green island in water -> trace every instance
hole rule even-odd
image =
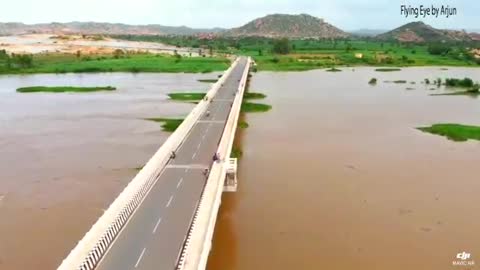
[[[254,103],[246,101],[252,99],[262,99],[266,97],[266,95],[262,93],[252,92],[244,92],[244,100],[241,107],[241,112],[245,113],[248,112],[265,112],[271,109],[271,105],[259,103]],[[167,94],[171,100],[179,101],[192,102],[196,102],[201,100],[205,97],[206,93],[202,92],[174,92]],[[178,118],[158,117],[156,118],[146,118],[145,120],[153,121],[161,123],[162,130],[168,132],[174,132],[183,121],[183,118]],[[239,129],[244,129],[248,127],[248,123],[242,120],[238,124]]]
[[[435,124],[429,127],[420,127],[416,129],[420,130],[425,132],[442,136],[446,137],[451,140],[461,142],[466,141],[470,139],[480,141],[480,126],[465,125],[459,124],[445,123],[440,124]]]

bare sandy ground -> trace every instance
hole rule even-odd
[[[78,50],[84,54],[99,54],[112,53],[114,50],[119,49],[138,52],[141,51],[153,53],[164,53],[173,54],[176,49],[178,53],[197,55],[197,50],[186,48],[178,48],[168,45],[159,43],[128,41],[103,37],[100,41],[91,36],[71,35],[33,34],[27,35],[5,36],[0,36],[0,50],[4,49],[10,53],[27,53],[31,54],[46,53],[77,53]]]

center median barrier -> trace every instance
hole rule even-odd
[[[184,247],[180,256],[177,270],[205,270],[211,246],[217,215],[220,207],[227,167],[224,162],[230,157],[239,116],[249,69],[250,58],[249,58],[240,82],[237,94],[233,103],[221,140],[219,144],[218,151],[223,159],[221,162],[215,162],[212,167],[211,171],[192,222],[191,227],[185,241]]]
[[[76,269],[85,270],[90,270],[95,268],[109,248],[112,243],[123,227],[154,184],[170,158],[170,153],[178,148],[182,143],[196,122],[206,109],[210,101],[201,100],[193,109],[185,119],[158,150],[127,186],[119,195],[63,261],[57,270],[72,270]],[[239,63],[237,58],[217,82],[211,87],[206,96],[210,99],[215,95],[220,87],[236,65]]]

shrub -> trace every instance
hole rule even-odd
[[[444,83],[448,86],[455,87],[473,87],[474,83],[472,79],[468,78],[460,79],[451,78],[447,78]]]

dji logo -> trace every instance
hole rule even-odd
[[[456,258],[461,260],[465,260],[469,259],[471,255],[470,253],[462,252],[463,253],[458,253],[456,256]]]
[[[457,253],[455,258],[459,260],[456,260],[452,261],[452,264],[455,266],[471,266],[475,265],[475,261],[471,259],[471,254],[464,251],[460,253]]]

